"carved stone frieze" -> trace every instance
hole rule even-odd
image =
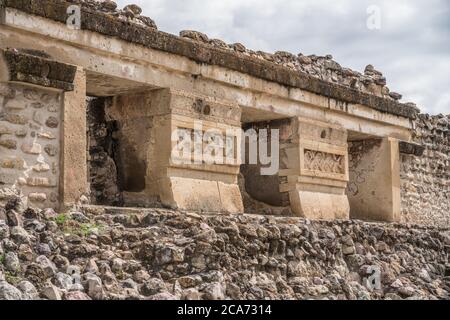
[[[345,162],[345,158],[343,155],[328,153],[320,151],[311,150],[305,149],[305,167],[307,170],[325,172],[323,173],[346,174]]]

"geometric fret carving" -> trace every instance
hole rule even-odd
[[[317,171],[325,173],[338,174],[346,174],[345,156],[336,154],[328,153],[320,151],[305,149],[304,153],[305,165],[305,169],[312,171]]]

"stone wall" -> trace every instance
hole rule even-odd
[[[87,136],[88,144],[88,174],[90,186],[90,190],[91,202],[100,205],[113,205],[118,206],[122,204],[122,197],[119,186],[118,168],[116,164],[117,156],[117,141],[114,134],[117,130],[117,125],[116,121],[109,119],[106,114],[106,107],[111,104],[111,99],[95,98],[97,99],[88,99],[87,104],[87,116],[88,132]]]
[[[450,225],[450,116],[439,115],[437,116],[430,116],[422,113],[415,122],[416,128],[413,135],[414,141],[419,144],[425,146],[425,150],[422,156],[417,156],[413,154],[401,154],[401,180],[402,210],[401,221],[404,222],[448,226]]]
[[[62,102],[62,94],[55,91],[29,86],[14,84],[0,84],[0,188],[9,187],[15,187],[23,192],[28,197],[30,204],[36,207],[57,207],[59,194],[60,160],[60,129]]]
[[[11,198],[6,208],[0,207],[0,286],[0,299],[38,299],[65,300],[102,299],[164,299],[249,299],[253,300],[274,299],[286,300],[293,299],[449,299],[450,282],[448,260],[450,241],[449,230],[388,224],[367,223],[359,221],[340,221],[324,222],[282,217],[277,218],[258,215],[206,215],[159,209],[134,209],[87,207],[81,210],[73,210],[59,216],[52,210],[19,210],[17,199]],[[378,270],[380,288],[372,290],[367,280],[374,272],[370,270]],[[24,224],[9,219],[11,210],[17,212]]]

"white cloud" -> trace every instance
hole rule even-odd
[[[184,29],[191,29],[201,31],[212,37],[220,38],[228,42],[240,42],[250,48],[272,52],[279,50],[286,50],[294,53],[317,54],[332,54],[338,62],[345,66],[362,71],[367,64],[373,64],[386,75],[390,89],[404,94],[404,101],[415,101],[424,111],[434,113],[450,113],[450,25],[449,21],[450,3],[445,0],[338,0],[163,0],[119,0],[118,5],[123,6],[130,3],[136,3],[144,9],[144,13],[154,19],[161,30],[177,34]],[[382,28],[378,31],[368,30],[366,26],[367,15],[366,10],[369,5],[378,5],[382,10]]]

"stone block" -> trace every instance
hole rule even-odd
[[[13,158],[8,158],[0,160],[0,166],[1,168],[10,169],[24,170],[26,167],[26,163],[24,160],[24,159],[17,157]]]
[[[38,135],[38,139],[39,138],[50,140],[55,140],[56,138],[54,134],[50,132],[38,132],[37,137]]]
[[[45,123],[47,127],[52,128],[57,128],[59,125],[59,121],[56,117],[52,116],[48,118]]]
[[[55,183],[48,178],[46,177],[30,177],[26,179],[26,183],[28,186],[35,187],[55,187],[56,185]]]
[[[46,163],[39,163],[37,164],[32,167],[33,169],[33,171],[38,172],[46,172],[50,171],[50,165]]]
[[[0,121],[5,121],[15,125],[24,125],[28,123],[30,121],[29,120],[26,116],[18,114],[9,113],[5,113],[5,112],[0,114]]]
[[[44,113],[38,110],[35,110],[33,114],[33,121],[40,125],[43,125],[44,123],[45,116]]]
[[[13,133],[17,136],[15,137],[23,138],[27,136],[28,132],[29,131],[25,128],[21,128],[19,129],[18,129]]]
[[[44,193],[31,193],[28,195],[28,199],[32,202],[45,202],[47,199],[47,195]]]
[[[17,141],[10,139],[1,139],[0,142],[0,146],[4,148],[13,150],[17,149]]]
[[[346,195],[340,195],[329,193],[302,191],[291,191],[290,196],[291,206],[292,210],[296,215],[310,219],[321,220],[326,220],[343,219],[348,220],[350,217],[350,208],[349,201]]]
[[[11,129],[5,125],[4,124],[0,124],[0,136],[5,135],[9,135],[14,133],[14,131],[15,130]]]
[[[38,155],[42,153],[42,146],[39,144],[35,142],[29,141],[31,142],[27,142],[23,143],[21,149],[24,153],[29,154]]]
[[[44,149],[47,155],[49,155],[51,157],[55,157],[58,153],[58,148],[56,146],[48,144],[48,145],[45,146]]]

